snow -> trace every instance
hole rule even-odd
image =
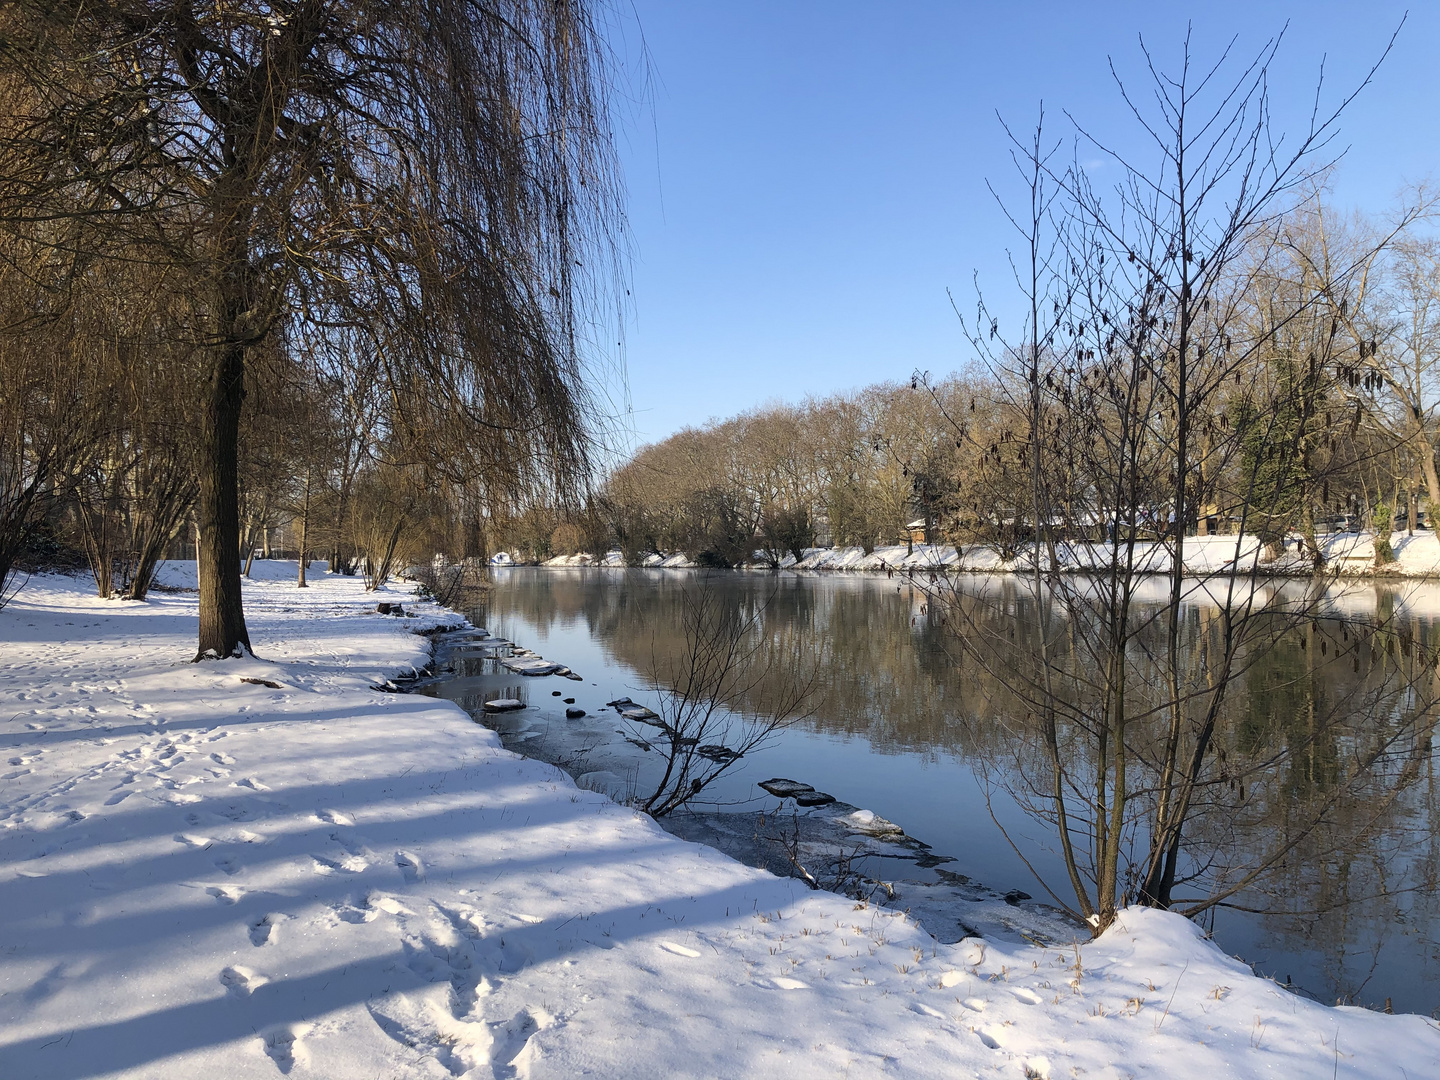
[[[0,615],[0,733],[7,765],[0,777],[0,1077],[30,1080],[91,1077],[364,1078],[871,1076],[1203,1077],[1440,1075],[1440,1036],[1430,1020],[1312,1004],[1252,974],[1177,915],[1129,908],[1099,941],[1067,949],[967,940],[943,946],[907,915],[811,890],[665,833],[647,818],[575,783],[555,768],[505,752],[494,734],[445,701],[372,689],[425,665],[429,641],[415,633],[454,618],[394,586],[379,597],[403,599],[412,617],[379,616],[359,581],[314,570],[309,590],[293,588],[294,564],[259,563],[245,600],[257,658],[194,665],[195,595],[159,592],[148,603],[101,602],[81,580],[35,576]],[[166,566],[165,584],[193,582],[193,567]]]
[[[788,552],[777,558],[763,551],[755,552],[751,565],[762,569],[777,568],[801,571],[952,571],[985,573],[1022,571],[1032,566],[1027,545],[1016,559],[1006,561],[998,550],[981,544],[959,548],[951,545],[901,544],[876,547],[868,553],[860,546],[805,549],[800,561]],[[1220,574],[1237,567],[1243,574],[1258,569],[1262,574],[1310,576],[1312,564],[1292,545],[1278,561],[1255,564],[1261,544],[1253,535],[1186,536],[1184,559],[1186,572],[1195,575]],[[1396,532],[1390,538],[1396,561],[1385,572],[1396,577],[1440,578],[1440,538],[1432,531],[1412,533]],[[1374,571],[1374,536],[1364,533],[1335,533],[1318,538],[1328,569],[1345,576],[1368,576]],[[1067,541],[1056,546],[1056,559],[1062,570],[1081,572],[1105,568],[1112,554],[1105,544]],[[1140,573],[1167,574],[1172,561],[1168,544],[1146,540],[1136,545],[1136,567]],[[600,560],[589,554],[558,556],[542,564],[548,567],[625,566],[621,552],[610,551]],[[688,569],[696,567],[683,553],[665,555],[651,553],[640,562],[645,568]]]

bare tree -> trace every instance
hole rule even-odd
[[[1149,65],[1154,107],[1139,108],[1122,82],[1120,92],[1164,164],[1151,173],[1097,143],[1124,176],[1108,199],[1090,187],[1084,170],[1056,168],[1039,135],[1016,146],[1031,198],[1026,214],[1012,216],[1029,251],[1016,270],[1030,310],[1022,342],[994,344],[995,322],[981,309],[970,338],[989,360],[1011,421],[986,450],[995,476],[1027,481],[1014,515],[1028,517],[1031,615],[1022,640],[995,632],[1018,603],[1012,590],[947,590],[961,646],[1004,686],[1039,749],[1016,761],[1022,802],[1055,827],[1075,902],[1055,897],[1101,932],[1130,900],[1198,912],[1233,897],[1294,849],[1280,843],[1242,871],[1184,843],[1188,822],[1245,799],[1220,748],[1236,683],[1286,634],[1303,634],[1321,616],[1323,589],[1286,594],[1262,587],[1259,549],[1244,539],[1256,508],[1294,524],[1322,481],[1309,450],[1317,435],[1321,384],[1333,378],[1334,356],[1276,354],[1277,342],[1326,299],[1314,286],[1274,308],[1258,328],[1246,315],[1282,242],[1285,213],[1325,166],[1324,151],[1344,106],[1317,116],[1295,145],[1282,153],[1268,126],[1266,79],[1276,42],[1228,75],[1229,52],[1212,68],[1195,70],[1187,41],[1177,74]],[[1351,790],[1416,733],[1401,723],[1358,754],[1344,786]],[[1237,535],[1205,544],[1187,538],[1209,517],[1236,518]],[[1343,288],[1371,251],[1325,278]],[[1308,466],[1266,478],[1268,464],[1299,457]],[[1260,772],[1294,749],[1295,743],[1251,764]],[[1187,883],[1202,894],[1179,901],[1177,886]],[[1197,627],[1193,613],[1209,604],[1215,612]],[[1090,571],[1084,577],[1058,574],[1062,566]],[[1040,239],[1060,219],[1057,240]]]
[[[643,810],[659,818],[689,803],[737,762],[770,742],[780,731],[804,718],[813,695],[818,668],[800,668],[802,653],[774,635],[764,618],[766,602],[730,606],[701,582],[685,591],[683,607],[684,648],[672,653],[653,648],[648,675],[660,697],[660,714],[637,708],[622,712],[637,736],[660,752],[663,767],[652,791],[638,801]]]

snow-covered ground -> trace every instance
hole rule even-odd
[[[1428,1019],[1314,1005],[1248,972],[1177,915],[1130,909],[1102,939],[1072,950],[967,940],[942,946],[906,915],[809,890],[675,837],[549,766],[512,755],[454,704],[371,688],[426,662],[428,641],[410,632],[445,621],[446,614],[395,593],[418,618],[379,616],[358,581],[316,573],[307,592],[292,587],[293,564],[262,563],[245,593],[256,658],[193,665],[194,594],[158,594],[146,604],[101,601],[71,578],[35,577],[0,615],[0,935],[0,1076],[10,1080],[89,1077],[230,1078],[663,1077],[1410,1077],[1440,1076],[1440,1030]]]

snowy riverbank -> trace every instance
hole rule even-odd
[[[805,571],[940,571],[1001,574],[1030,571],[1034,563],[1027,554],[1007,561],[996,548],[980,545],[960,548],[950,545],[903,544],[877,547],[868,552],[862,547],[805,548],[799,561],[789,552],[771,561],[758,552],[753,568]],[[1241,573],[1251,573],[1260,544],[1254,536],[1187,536],[1184,559],[1186,572],[1195,575],[1223,574],[1238,566]],[[1397,531],[1390,537],[1395,560],[1379,573],[1389,577],[1440,578],[1440,537],[1430,530],[1409,534]],[[1332,533],[1318,538],[1327,569],[1343,576],[1376,576],[1374,537],[1366,533]],[[1067,543],[1057,546],[1056,559],[1062,571],[1085,573],[1108,564],[1109,552],[1102,544]],[[1141,573],[1169,573],[1171,554],[1165,544],[1144,541],[1136,547],[1136,568]],[[1262,575],[1311,576],[1310,560],[1299,555],[1293,541],[1282,558],[1257,566]],[[550,567],[625,566],[620,551],[611,551],[600,560],[589,554],[558,556],[542,564]],[[689,569],[696,565],[682,553],[647,555],[640,564],[644,568]]]
[[[905,916],[805,888],[675,837],[547,765],[514,756],[453,704],[372,689],[427,662],[428,640],[413,634],[450,617],[397,593],[417,618],[379,616],[357,580],[316,574],[311,590],[294,590],[290,564],[256,564],[284,579],[246,583],[247,611],[259,659],[192,665],[195,596],[163,593],[144,605],[98,601],[82,581],[34,578],[0,616],[0,949],[0,1077],[21,1079],[98,1077],[573,1077],[928,1076],[1403,1077],[1440,1075],[1440,1028],[1426,1019],[1316,1006],[1248,973],[1177,916],[1130,909],[1104,938],[1074,951],[967,941],[942,946]]]

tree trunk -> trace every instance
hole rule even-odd
[[[1422,424],[1416,432],[1417,449],[1425,482],[1427,499],[1432,506],[1440,506],[1440,477],[1437,473],[1434,449]]]
[[[198,532],[199,633],[196,660],[229,657],[251,651],[243,613],[240,566],[240,528],[238,504],[238,430],[244,391],[244,345],[229,341],[216,352],[202,409],[199,471]]]
[[[1304,539],[1304,544],[1308,549],[1313,573],[1317,575],[1324,571],[1325,561],[1323,552],[1318,542],[1313,504],[1307,495],[1302,514],[1301,526]]]
[[[297,588],[304,588],[308,587],[306,578],[308,566],[307,549],[311,494],[310,470],[307,465],[299,536],[298,540],[299,546],[298,558],[299,563]]]

